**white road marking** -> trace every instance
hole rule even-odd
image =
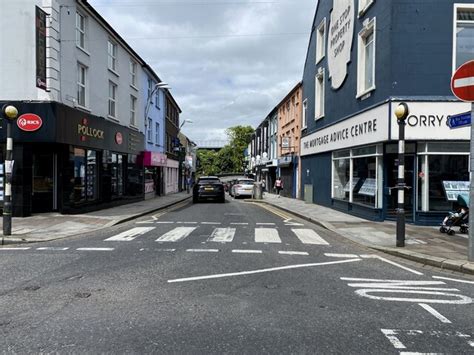
[[[104,240],[107,241],[131,241],[133,240],[140,235],[142,235],[150,231],[155,229],[157,227],[136,227],[106,239]]]
[[[397,333],[395,330],[389,329],[381,329],[382,332],[386,337],[392,344],[395,348],[396,349],[406,349],[406,346],[396,337]]]
[[[276,224],[274,223],[256,223],[256,225],[266,225],[273,226]]]
[[[291,251],[280,251],[277,253],[285,255],[306,255],[306,256],[310,254],[307,252]]]
[[[177,227],[172,230],[166,233],[156,240],[156,241],[161,242],[177,242],[182,240],[191,234],[197,227]]]
[[[441,279],[446,280],[457,282],[470,284],[474,284],[474,281],[470,281],[457,279],[450,278],[437,276],[433,276],[433,278],[437,279]]]
[[[186,222],[183,222],[182,223],[187,224],[198,224],[198,222],[189,221],[191,222],[184,221]],[[180,223],[182,222],[178,222],[179,223]]]
[[[263,269],[254,270],[239,272],[222,274],[218,274],[185,278],[170,280],[166,281],[169,283],[174,283],[181,282],[202,280],[209,279],[213,279],[229,277],[246,275],[263,273],[284,270],[312,267],[317,266],[321,266],[339,264],[353,262],[357,261],[361,261],[361,259],[352,259],[344,260],[329,262],[316,263],[304,264],[290,265],[286,266]]]
[[[222,223],[220,222],[201,222],[201,224],[210,225],[219,225]]]
[[[209,242],[232,242],[234,238],[236,230],[235,228],[215,228],[212,233],[208,239]]]
[[[451,323],[451,321],[445,317],[436,310],[427,304],[421,303],[419,303],[419,305],[431,314],[438,319],[443,323]]]
[[[134,222],[137,224],[153,224],[156,222],[153,220],[151,221],[142,221]]]
[[[69,247],[41,247],[37,248],[37,250],[41,250],[43,251],[47,250],[56,251],[64,251],[69,249]]]
[[[230,225],[247,225],[250,223],[246,222],[231,222]]]
[[[169,252],[173,252],[177,250],[175,249],[169,249],[164,248],[160,249],[157,249],[157,251]]]
[[[157,221],[154,223],[161,224],[173,224],[176,222],[170,221]]]
[[[26,250],[30,249],[30,247],[1,247],[0,250]]]
[[[256,228],[255,231],[255,242],[258,243],[281,243],[281,240],[278,233],[278,230],[274,228]]]
[[[190,252],[211,252],[215,253],[219,252],[219,249],[188,249],[185,251]]]
[[[343,258],[358,258],[358,255],[354,254],[342,254],[328,253],[323,254],[328,257]]]
[[[474,77],[464,77],[466,78],[455,79],[453,84],[454,88],[459,88],[463,87],[474,86]]]
[[[301,242],[305,244],[322,245],[329,245],[329,243],[327,242],[317,234],[314,230],[310,229],[291,229],[296,235]]]
[[[398,267],[405,270],[420,276],[424,274],[422,273],[417,271],[401,265],[397,263],[382,257],[377,255],[371,254],[367,255],[360,255],[361,258],[373,258],[378,259],[382,261]]]
[[[236,249],[232,250],[232,253],[244,253],[255,254],[259,254],[263,253],[262,250],[257,250],[243,249],[245,250],[239,249]]]
[[[112,251],[115,249],[113,248],[89,248],[85,247],[87,248],[78,248],[75,250],[82,251]]]
[[[286,223],[283,225],[288,226],[303,226],[305,225],[301,223],[291,222],[290,223]]]

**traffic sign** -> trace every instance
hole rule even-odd
[[[449,128],[453,129],[456,128],[460,128],[471,125],[471,111],[467,112],[455,115],[449,116],[448,115],[447,122],[446,122]]]
[[[27,113],[20,116],[17,121],[17,125],[21,130],[29,132],[37,131],[42,125],[42,120],[38,115],[30,113]]]
[[[454,95],[461,100],[469,102],[474,102],[474,60],[465,63],[457,69],[453,76],[451,80],[451,89]]]

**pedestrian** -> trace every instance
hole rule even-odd
[[[191,192],[192,186],[192,177],[193,176],[189,175],[187,177],[187,193],[189,194]]]
[[[262,198],[264,195],[264,193],[266,189],[266,182],[264,178],[262,181],[261,179],[262,194]]]
[[[279,199],[280,197],[280,193],[282,189],[283,191],[283,182],[280,177],[278,177],[275,182],[274,187],[278,196]]]

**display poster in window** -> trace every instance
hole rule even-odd
[[[372,178],[366,178],[363,184],[359,190],[358,193],[360,195],[371,196],[375,196],[376,192],[376,179]]]
[[[468,181],[442,181],[444,190],[445,192],[447,201],[451,201],[453,202],[457,201],[457,199],[459,195],[463,196],[466,200],[467,201],[469,200],[469,196],[470,182]]]
[[[350,192],[350,181],[349,181],[345,184],[344,188],[344,192]],[[360,178],[358,178],[353,180],[353,189],[355,189],[355,187],[359,184]]]
[[[0,202],[3,203],[4,199],[4,164],[0,164]]]

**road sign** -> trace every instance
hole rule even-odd
[[[20,116],[17,121],[17,125],[21,130],[29,132],[37,131],[42,125],[42,120],[38,115],[30,113],[27,113]]]
[[[450,116],[447,118],[447,122],[448,127],[452,129],[456,128],[460,128],[471,125],[471,111],[459,114]]]
[[[461,100],[469,102],[474,102],[474,60],[465,63],[457,69],[453,76],[451,80],[451,89],[454,95]]]

